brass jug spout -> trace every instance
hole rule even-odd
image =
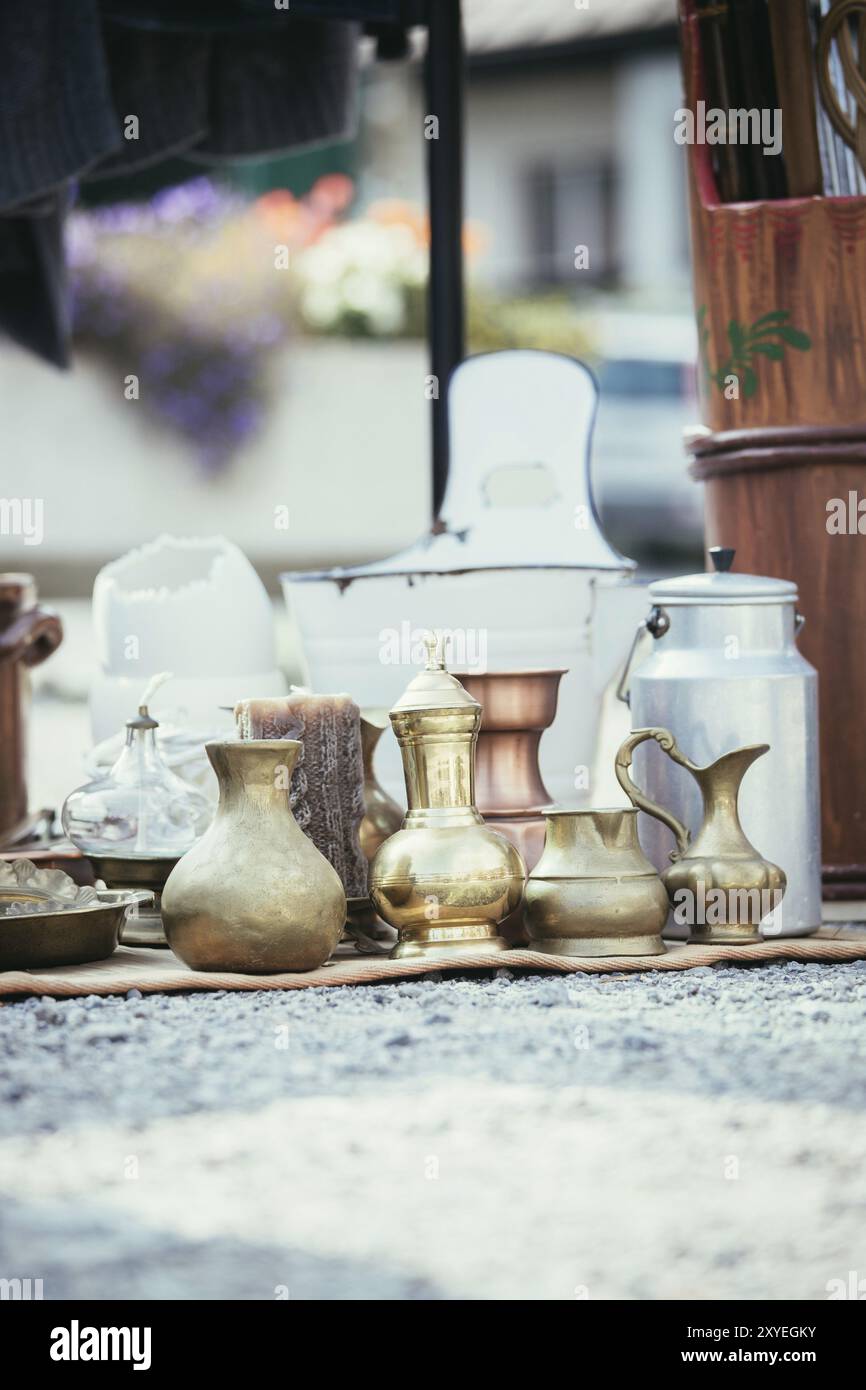
[[[726,795],[732,795],[737,800],[740,784],[746,772],[750,766],[769,751],[770,745],[766,743],[746,746],[730,751],[709,764],[701,767],[684,760],[683,765],[688,767],[697,781],[706,800],[710,803]]]

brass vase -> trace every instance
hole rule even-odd
[[[539,744],[544,731],[552,725],[556,715],[559,686],[565,670],[560,668],[457,674],[464,687],[483,707],[476,753],[476,804],[486,823],[512,841],[530,871],[542,854],[545,838],[544,810],[553,800],[544,785],[539,768]],[[501,931],[511,945],[524,945],[528,941],[522,912],[519,908],[501,924]]]
[[[361,738],[364,774],[364,796],[365,812],[359,831],[361,848],[368,861],[372,860],[383,841],[400,829],[403,819],[403,811],[380,784],[376,776],[374,764],[375,751],[383,732],[388,728],[388,712],[384,709],[365,708],[360,711]]]
[[[653,955],[664,952],[661,932],[668,915],[668,898],[658,874],[644,854],[638,841],[636,809],[552,810],[545,813],[547,827],[544,851],[529,877],[525,892],[524,917],[532,948],[549,954],[578,956]]]
[[[787,883],[784,870],[764,859],[748,840],[739,821],[738,806],[739,786],[748,768],[769,750],[769,744],[752,745],[731,751],[707,766],[699,766],[683,755],[670,731],[659,726],[634,731],[621,745],[616,757],[616,777],[634,805],[667,825],[676,838],[676,849],[671,852],[672,867],[661,875],[676,919],[690,926],[690,942],[701,944],[758,942],[762,939],[758,927],[764,918],[778,911]],[[647,740],[655,740],[668,756],[692,775],[700,788],[703,802],[703,820],[696,836],[669,811],[648,798],[633,782],[629,774],[634,749]]]
[[[380,916],[399,931],[392,958],[448,954],[466,946],[499,952],[507,947],[498,926],[520,903],[525,874],[522,858],[509,839],[486,826],[474,803],[474,755],[481,715],[481,706],[445,668],[433,639],[428,640],[428,666],[411,683],[390,714],[404,764],[408,809],[402,828],[383,843],[371,864],[371,898]]]
[[[267,739],[207,743],[207,752],[219,782],[219,805],[214,821],[199,842],[182,857],[168,879],[162,892],[162,914],[168,944],[191,969],[259,974],[311,970],[325,963],[339,942],[346,918],[346,900],[340,877],[298,825],[290,809],[288,792],[292,771],[301,746],[296,740]]]

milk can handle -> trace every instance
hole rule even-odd
[[[616,755],[615,769],[618,782],[634,805],[663,823],[671,830],[677,840],[677,857],[687,851],[690,841],[690,831],[672,813],[651,800],[634,783],[629,775],[634,749],[644,741],[654,739],[673,761],[689,770],[695,766],[680,751],[671,732],[665,728],[655,727],[635,731],[623,741]]]
[[[648,632],[657,639],[666,633],[670,626],[670,619],[665,610],[656,605],[652,608],[648,617],[639,624],[632,642],[616,691],[617,698],[628,705],[630,701],[630,692],[629,688],[631,672],[637,648],[642,637]]]

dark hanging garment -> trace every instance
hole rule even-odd
[[[85,182],[122,175],[176,155],[184,155],[207,135],[209,116],[209,39],[182,33],[166,34],[108,22],[103,28],[103,50],[110,78],[110,98],[118,135],[112,151],[88,172]]]
[[[70,310],[63,242],[65,214],[69,195],[64,188],[35,202],[24,205],[18,212],[10,211],[0,215],[0,328],[18,344],[58,367],[69,366]]]
[[[214,0],[207,5],[116,0],[27,0],[27,4],[0,4],[0,330],[57,366],[69,361],[69,327],[62,229],[72,183],[116,176],[178,154],[208,162],[251,159],[352,136],[357,114],[357,23],[294,17],[293,12],[254,0]]]
[[[252,158],[264,151],[280,152],[348,138],[354,133],[356,118],[356,91],[348,76],[356,70],[357,26],[344,23],[315,23],[295,19],[264,42],[258,32],[219,36],[212,41],[210,59],[211,100],[207,135],[190,152],[190,157],[202,160]]]
[[[41,197],[80,175],[116,148],[121,132],[112,106],[97,0],[77,0],[69,4],[48,0],[0,4],[0,210]]]

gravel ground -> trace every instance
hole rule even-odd
[[[406,1299],[523,1298],[828,1298],[828,1281],[866,1276],[866,962],[831,966],[708,967],[679,974],[466,978],[296,992],[24,1001],[0,1007],[0,1277],[43,1278],[45,1297]]]

